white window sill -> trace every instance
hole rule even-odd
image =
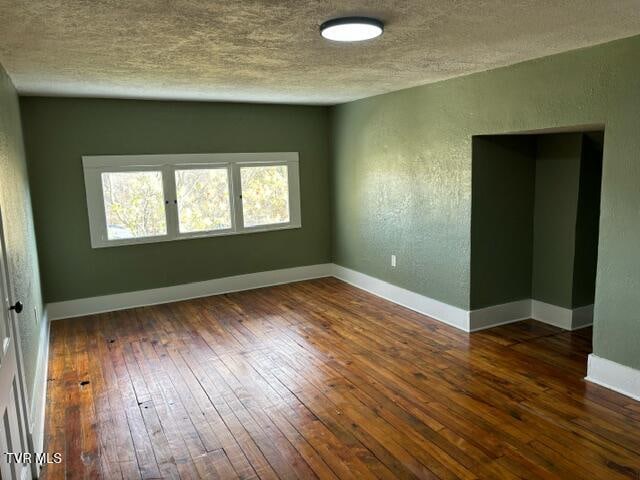
[[[178,236],[166,236],[146,237],[126,239],[106,240],[102,240],[92,243],[92,248],[95,249],[131,245],[170,242],[181,240],[187,240],[240,235],[258,233],[263,233],[286,230],[298,229],[303,228],[301,224],[294,224],[288,223],[283,225],[278,224],[250,227],[237,231],[226,230],[209,232],[199,232],[179,234]]]

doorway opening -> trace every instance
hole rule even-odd
[[[499,311],[505,305],[520,313],[522,318],[528,317],[564,330],[579,331],[575,336],[591,343],[591,330],[596,278],[604,137],[604,129],[584,131],[477,136],[473,138],[471,266],[471,310]],[[508,321],[494,321],[494,326]],[[528,304],[529,316],[525,313]]]

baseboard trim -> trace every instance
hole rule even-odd
[[[572,310],[536,300],[526,299],[469,311],[397,286],[375,277],[335,264],[327,263],[233,276],[174,286],[49,303],[47,309],[50,320],[70,318],[126,309],[185,300],[312,279],[333,276],[375,295],[467,332],[474,332],[531,318],[569,331],[590,326],[593,322],[593,304]]]
[[[474,332],[531,318],[531,299],[520,300],[474,310],[469,312],[469,321],[470,331]]]
[[[532,318],[539,321],[570,331],[576,330],[593,325],[594,308],[593,304],[575,308],[576,309],[570,309],[547,303],[536,300],[532,300]]]
[[[50,335],[50,322],[47,311],[45,308],[40,322],[40,340],[34,382],[32,386],[32,396],[29,408],[30,410],[29,417],[31,424],[29,425],[30,445],[31,451],[39,453],[44,452],[45,414],[46,416],[46,399],[48,380],[49,341]],[[35,464],[38,471],[33,473],[38,474],[41,465]]]
[[[468,332],[468,312],[462,309],[396,286],[374,277],[334,264],[319,264],[315,265],[241,275],[169,287],[130,292],[51,303],[46,306],[50,320],[64,319],[126,309],[185,300],[220,294],[265,287],[317,278],[333,276],[366,291],[460,329]]]
[[[594,304],[584,306],[573,309],[572,324],[572,330],[576,330],[588,327],[593,325],[594,311]]]
[[[46,306],[50,320],[57,320],[145,306],[167,303],[233,292],[266,287],[323,277],[331,276],[333,272],[333,264],[318,264],[312,265],[233,276],[174,286],[79,299],[50,303]]]
[[[598,356],[594,354],[590,354],[588,358],[588,370],[586,380],[630,397],[635,400],[640,401],[640,371]]]
[[[567,330],[571,330],[572,326],[573,310],[536,300],[532,300],[531,314],[532,318],[541,322]]]
[[[568,330],[573,330],[591,325],[593,320],[593,304],[573,310],[535,300],[526,299],[469,311],[397,286],[380,279],[336,264],[327,263],[233,276],[174,286],[57,302],[48,304],[47,309],[50,320],[70,318],[126,309],[185,300],[312,279],[333,276],[375,295],[467,332],[474,332],[530,318]]]
[[[531,299],[524,299],[516,301],[469,311],[470,323],[470,331],[472,332],[507,324],[531,318],[547,324],[571,331],[587,327],[593,325],[594,304],[572,309],[566,308]]]
[[[462,330],[469,332],[469,313],[465,310],[394,285],[380,279],[334,264],[333,276],[363,290],[390,301]]]

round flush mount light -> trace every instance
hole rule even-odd
[[[323,23],[320,27],[321,35],[325,38],[333,41],[348,42],[355,42],[372,39],[379,36],[383,33],[384,27],[383,23],[377,19],[366,17],[344,17],[330,20]]]

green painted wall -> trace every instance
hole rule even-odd
[[[523,299],[531,298],[532,284],[533,227],[537,136],[513,135],[473,137],[471,248],[471,310]]]
[[[464,309],[470,307],[472,136],[582,125],[606,125],[595,309],[594,350],[597,355],[640,369],[640,255],[636,254],[640,238],[640,84],[640,36],[599,46],[570,52],[499,69],[344,104],[333,108],[334,259],[337,263]],[[389,254],[398,254],[398,268],[390,269]]]
[[[597,267],[600,209],[602,174],[602,136],[597,134],[588,134],[583,136],[580,172],[580,180],[576,227],[575,257],[574,264],[572,302],[573,308],[594,304]]]
[[[547,303],[569,309],[573,308],[573,293],[574,265],[582,143],[582,133],[572,134],[542,135],[537,138],[537,152],[535,176],[534,237],[533,243],[532,298]]]
[[[18,97],[9,77],[0,64],[0,208],[2,212],[10,279],[12,286],[11,299],[22,301],[25,307],[19,318],[19,329],[24,365],[24,371],[29,399],[33,398],[38,351],[43,330],[41,318],[36,317],[33,307],[37,308],[38,316],[42,316],[43,308],[40,286],[40,275],[38,265],[36,243],[27,171],[23,145]]]
[[[51,302],[167,286],[259,271],[330,262],[329,173],[329,120],[327,108],[319,107],[119,100],[23,97],[21,101],[26,147],[29,165],[45,300]],[[231,152],[265,152],[270,151],[296,151],[300,153],[302,229],[99,249],[91,249],[81,159],[81,155],[167,153]]]

